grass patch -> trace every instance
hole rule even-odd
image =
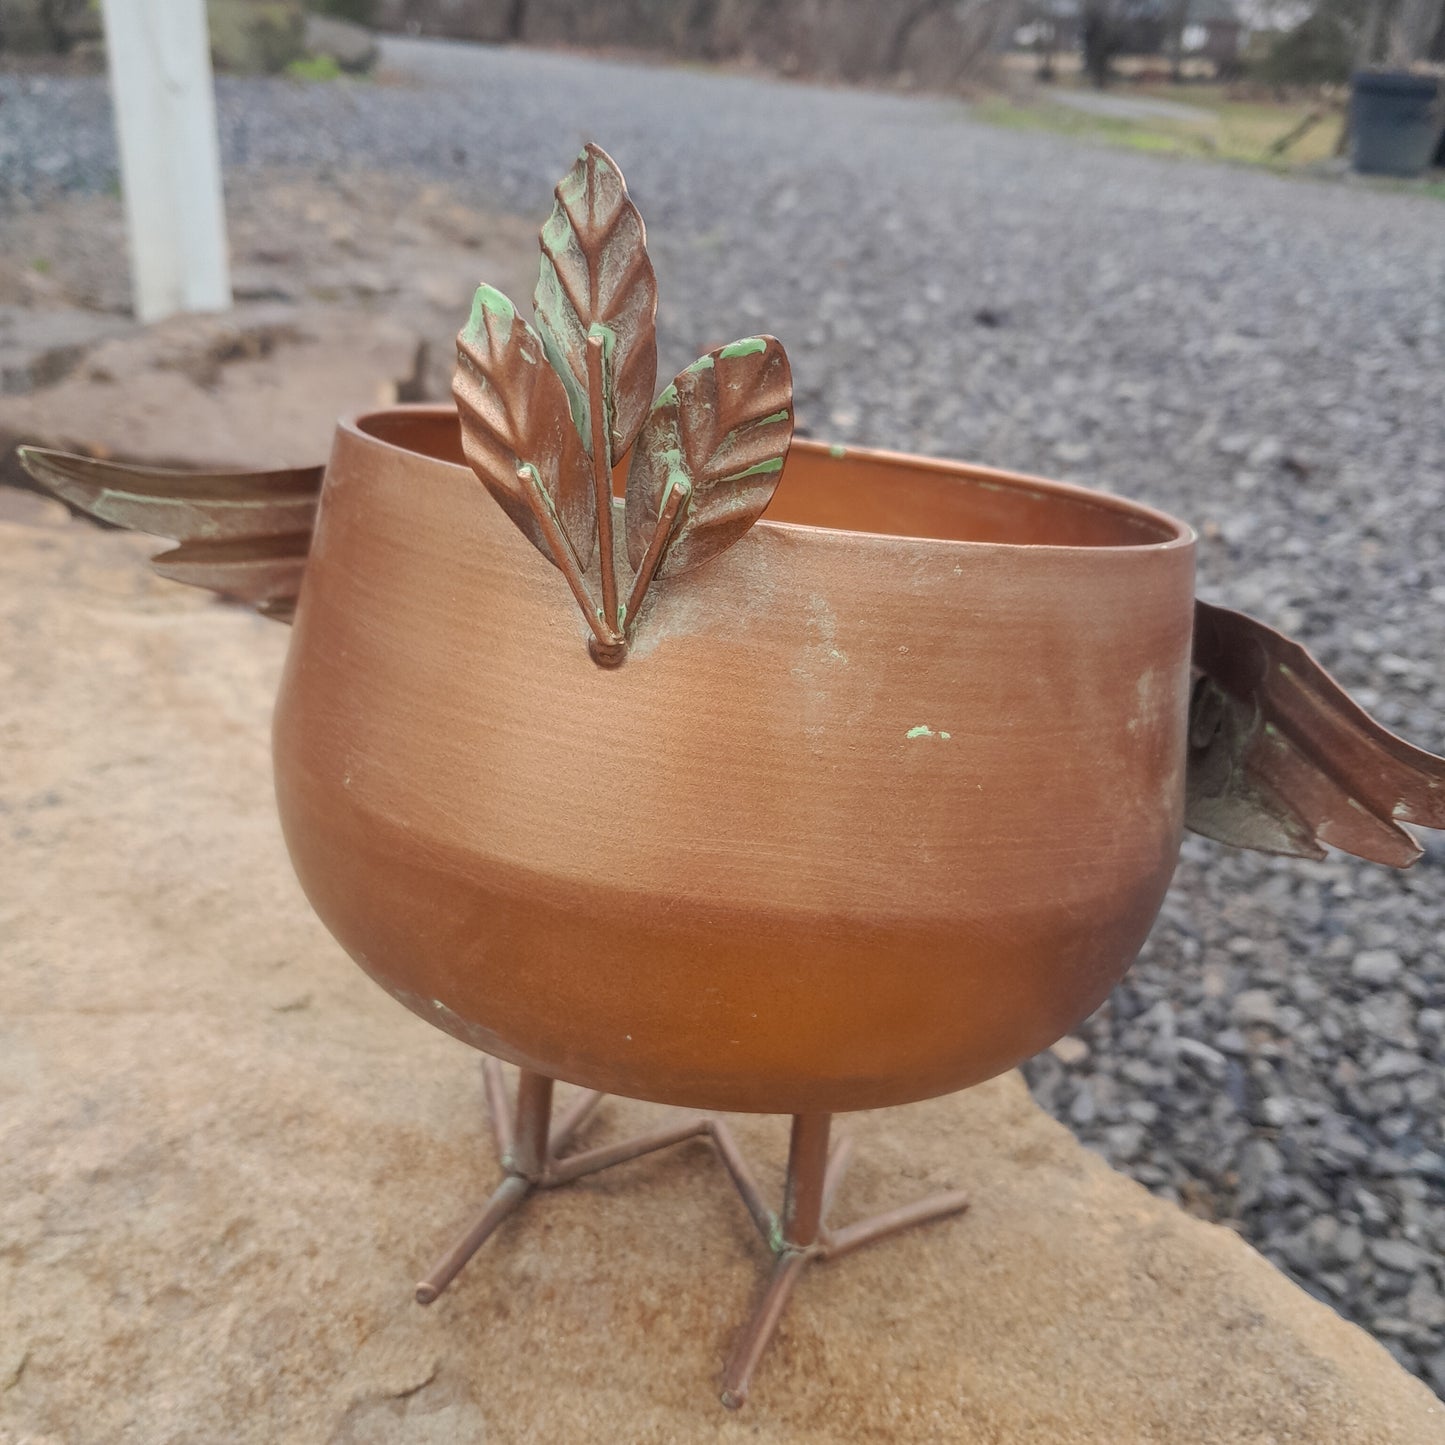
[[[339,78],[343,73],[340,66],[334,57],[326,54],[300,58],[291,61],[285,68],[285,73],[292,78],[305,81],[330,81]]]
[[[1232,100],[1218,87],[1190,86],[1177,90],[1142,87],[1119,88],[1120,97],[1168,100],[1208,112],[1199,120],[1163,116],[1111,117],[1085,112],[1051,100],[1045,90],[1020,101],[999,95],[973,105],[973,113],[983,120],[1016,129],[1050,131],[1148,152],[1214,158],[1291,170],[1324,161],[1334,154],[1342,118],[1336,113],[1326,113],[1282,154],[1271,154],[1271,146],[1302,124],[1314,108],[1309,102],[1277,103]]]

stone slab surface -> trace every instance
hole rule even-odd
[[[19,479],[2,455],[21,441],[123,460],[218,468],[310,465],[325,461],[336,416],[384,404],[449,398],[455,335],[477,283],[485,278],[525,304],[537,272],[536,223],[489,213],[458,203],[450,188],[404,176],[369,174],[327,178],[258,169],[228,176],[227,213],[236,307],[225,315],[177,316],[147,328],[130,320],[125,238],[119,198],[80,195],[0,216],[0,476]]]
[[[309,912],[288,866],[270,799],[267,718],[287,638],[284,628],[149,577],[144,539],[100,532],[31,497],[0,515],[0,833],[0,1321],[0,1440],[7,1442],[179,1442],[872,1441],[1422,1445],[1445,1440],[1445,1408],[1368,1337],[1298,1290],[1233,1234],[1190,1218],[1112,1172],[1034,1106],[1016,1076],[926,1105],[845,1120],[860,1147],[839,1207],[846,1217],[954,1184],[974,1192],[971,1212],[811,1272],[740,1416],[717,1405],[719,1366],[762,1281],[764,1262],[744,1211],[706,1145],[697,1142],[548,1197],[511,1222],[430,1311],[410,1302],[411,1283],[497,1178],[486,1141],[476,1056],[389,1001],[344,957]],[[786,1121],[744,1118],[737,1130],[769,1190],[780,1183]],[[596,1144],[654,1122],[664,1110],[611,1100],[586,1136]]]

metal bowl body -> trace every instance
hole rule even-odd
[[[624,1095],[707,1109],[799,1113],[889,1106],[962,1088],[1006,1069],[1055,1040],[1100,1003],[1142,946],[1174,869],[1181,835],[1193,593],[1193,534],[1143,507],[1066,486],[948,463],[795,443],[768,518],[713,562],[653,585],[627,663],[607,671],[589,659],[584,625],[560,574],[521,536],[460,460],[454,413],[400,408],[339,426],[274,722],[275,774],[284,833],[302,886],[328,929],[375,980],[424,1018],[483,1050],[560,1079]]]

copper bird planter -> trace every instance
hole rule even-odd
[[[417,1286],[432,1301],[497,1225],[533,1194],[693,1136],[709,1137],[775,1258],[772,1277],[724,1372],[724,1402],[739,1405],[803,1266],[966,1205],[952,1192],[840,1229],[827,1224],[848,1146],[828,1147],[832,1114],[908,1103],[973,1085],[1044,1049],[1100,1004],[1144,943],[1170,881],[1185,826],[1240,846],[1318,857],[1327,843],[1399,867],[1419,853],[1402,821],[1445,827],[1445,762],[1395,739],[1357,709],[1301,648],[1246,617],[1194,601],[1194,533],[1150,508],[1062,484],[961,464],[793,441],[789,364],[775,339],[753,337],[707,354],[655,396],[654,289],[640,221],[611,160],[590,146],[564,181],[543,235],[535,328],[485,286],[460,337],[455,407],[391,408],[343,420],[323,471],[208,477],[138,471],[30,450],[26,464],[58,493],[101,516],[177,540],[156,567],[295,622],[273,728],[278,809],[297,874],[314,908],[352,958],[407,1008],[489,1055],[484,1084],[505,1178],[478,1220]],[[717,1110],[794,1116],[784,1207],[769,1209]],[[578,1153],[569,1146],[607,1091],[704,1112],[652,1136]],[[590,1090],[554,1122],[552,1080]],[[522,1069],[512,1105],[496,1058]]]

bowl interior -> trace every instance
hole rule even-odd
[[[792,444],[777,491],[761,525],[798,526],[878,535],[1030,546],[1117,548],[1187,543],[1192,534],[1184,524],[1126,500],[1032,477],[947,461],[833,446],[801,438]],[[447,408],[373,412],[355,419],[358,430],[386,444],[452,464],[465,465],[457,415]],[[625,474],[625,458],[617,477],[619,489]]]

